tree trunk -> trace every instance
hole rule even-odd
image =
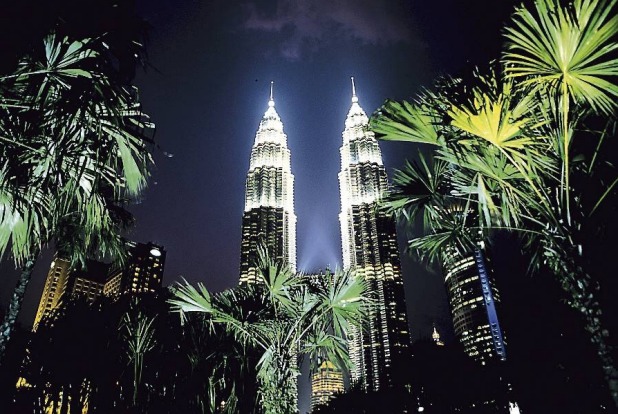
[[[598,285],[590,280],[589,275],[578,275],[577,280],[566,280],[573,277],[562,277],[561,284],[563,288],[570,296],[568,301],[569,305],[583,315],[585,324],[585,328],[600,360],[604,376],[614,404],[618,409],[618,374],[612,354],[612,348],[609,343],[609,333],[603,326],[601,319],[602,311],[600,305],[596,300],[598,296]]]
[[[598,301],[600,286],[577,262],[581,257],[574,245],[569,248],[553,250],[563,252],[559,257],[553,256],[556,260],[549,263],[561,286],[567,295],[567,303],[584,317],[585,328],[593,345],[601,363],[602,371],[614,404],[618,409],[618,373],[612,353],[612,347],[609,343],[609,331],[603,327],[601,306]]]
[[[134,379],[133,402],[133,406],[135,407],[137,406],[138,392],[138,388],[141,382],[141,370],[143,362],[143,357],[139,354],[135,355],[134,368]]]
[[[2,363],[7,345],[11,335],[13,333],[15,326],[23,301],[27,286],[30,280],[36,261],[36,255],[27,260],[23,267],[19,278],[11,299],[8,310],[6,314],[3,322],[0,326],[0,366]]]
[[[275,357],[275,361],[271,361],[267,364],[263,365],[258,375],[259,391],[262,409],[265,414],[285,414],[297,411],[297,384],[295,362],[296,364],[296,354],[291,358],[279,357]]]

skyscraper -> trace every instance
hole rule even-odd
[[[272,257],[290,265],[292,269],[296,270],[296,220],[293,203],[293,186],[294,178],[291,172],[290,152],[287,146],[287,139],[281,119],[276,111],[273,96],[273,85],[271,81],[271,91],[267,109],[259,125],[252,150],[246,183],[245,206],[243,213],[240,270],[240,283],[254,283],[256,279],[255,261],[258,256],[258,246],[264,246]]]
[[[69,275],[71,271],[70,261],[61,258],[56,254],[53,259],[46,279],[43,291],[33,325],[33,329],[36,330],[41,320],[46,317],[55,309],[60,305],[62,299],[64,298],[68,283]]]
[[[359,381],[366,389],[375,390],[393,385],[394,373],[401,359],[407,354],[410,338],[394,219],[377,209],[377,202],[387,192],[387,177],[378,143],[373,132],[368,130],[368,117],[359,104],[352,77],[352,104],[347,116],[343,133],[343,145],[340,150],[341,158],[341,171],[339,175],[341,202],[340,220],[342,240],[343,264],[345,269],[352,269],[360,277],[364,277],[375,294],[375,303],[368,308],[369,330],[354,329],[349,338],[349,350],[354,366],[351,372],[352,381]]]
[[[112,268],[109,273],[105,284],[103,290],[104,295],[113,298],[117,298],[124,294],[129,294],[152,293],[158,291],[162,286],[162,282],[166,255],[166,251],[160,246],[150,242],[148,243],[134,243],[130,249],[127,261],[123,266],[117,266]]]
[[[69,260],[63,259],[56,254],[53,259],[48,274],[33,325],[33,329],[36,330],[40,322],[44,317],[48,317],[53,311],[70,298],[81,297],[92,303],[102,295],[109,265],[92,260],[87,260],[85,268],[72,268]]]
[[[321,363],[316,372],[312,374],[311,381],[312,390],[311,401],[311,409],[312,411],[319,405],[327,403],[332,398],[335,393],[344,392],[344,384],[342,371],[337,368],[332,362],[326,360]]]
[[[500,298],[483,249],[484,245],[482,241],[471,253],[463,255],[452,250],[447,252],[444,266],[446,288],[452,314],[455,333],[468,355],[483,364],[493,360],[506,360],[505,343],[497,312],[496,306],[500,303]]]
[[[132,243],[127,261],[123,266],[116,266],[92,260],[87,260],[85,268],[72,268],[70,261],[55,255],[50,267],[33,325],[35,331],[42,319],[50,315],[52,311],[71,298],[80,297],[92,303],[101,296],[105,296],[117,299],[123,294],[134,294],[154,292],[162,288],[162,282],[166,253],[162,247],[152,243]]]

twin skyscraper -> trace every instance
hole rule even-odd
[[[359,104],[352,77],[352,102],[345,121],[339,178],[341,200],[340,225],[344,269],[348,269],[365,278],[376,297],[368,312],[368,329],[353,329],[349,338],[349,351],[354,367],[351,373],[352,381],[361,383],[365,389],[376,390],[393,385],[397,367],[401,367],[410,345],[410,338],[394,219],[377,209],[377,202],[387,192],[387,177],[378,143],[373,133],[368,130],[368,117]],[[271,91],[268,107],[259,125],[252,150],[246,184],[245,205],[242,222],[240,283],[256,283],[255,261],[259,244],[265,245],[271,256],[288,264],[296,271],[296,218],[293,200],[294,177],[291,172],[290,153],[282,122],[275,108],[271,82]]]

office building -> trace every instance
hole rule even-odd
[[[311,401],[311,408],[312,412],[318,405],[326,404],[336,393],[342,393],[344,390],[344,383],[342,371],[329,361],[323,361],[318,368],[316,372],[312,374],[311,381],[312,390]]]
[[[64,303],[72,298],[82,298],[91,303],[102,296],[118,299],[122,294],[131,294],[150,293],[158,291],[162,286],[162,281],[166,252],[162,247],[151,243],[132,243],[126,263],[122,266],[118,265],[113,266],[93,260],[87,260],[84,268],[78,266],[72,267],[70,261],[56,255],[52,261],[46,280],[33,325],[35,331],[42,319],[50,315]]]
[[[113,298],[118,298],[122,295],[128,294],[135,295],[145,293],[154,293],[161,289],[166,255],[166,251],[160,246],[150,242],[145,244],[141,243],[134,243],[129,250],[129,254],[125,265],[112,267],[107,277],[103,290],[104,295]]]
[[[460,254],[451,249],[447,252],[444,266],[446,288],[452,314],[455,333],[468,355],[480,363],[485,364],[492,360],[506,360],[505,341],[498,317],[497,308],[500,302],[499,294],[484,251],[484,243],[482,242],[469,254]]]
[[[265,248],[270,257],[290,265],[294,272],[296,267],[296,220],[293,203],[293,188],[294,178],[291,172],[290,152],[287,146],[287,137],[283,129],[283,124],[276,110],[273,95],[273,86],[271,81],[271,91],[268,107],[258,127],[251,153],[249,170],[247,174],[244,211],[242,221],[242,231],[240,263],[240,283],[256,283],[256,262],[260,248]]]
[[[37,329],[38,325],[42,319],[49,316],[53,310],[59,307],[66,295],[69,280],[69,275],[71,272],[71,266],[70,261],[61,258],[56,254],[53,259],[46,279],[43,291],[35,317],[33,325],[33,330]]]
[[[366,280],[375,296],[375,303],[368,308],[368,330],[353,329],[348,339],[350,356],[354,365],[351,374],[351,381],[360,383],[367,390],[376,390],[393,385],[396,368],[407,355],[410,342],[410,337],[394,218],[377,209],[377,202],[387,193],[387,178],[379,146],[373,132],[368,130],[368,117],[358,102],[354,82],[352,78],[352,104],[347,116],[343,133],[343,144],[340,150],[341,168],[339,175],[341,202],[340,224],[344,269],[349,269]]]
[[[53,259],[46,279],[43,291],[33,325],[33,330],[35,330],[42,319],[51,315],[54,310],[60,307],[63,303],[71,298],[82,298],[92,303],[102,295],[109,265],[92,260],[87,260],[85,267],[78,266],[75,268],[71,267],[70,261],[62,258],[56,254]]]

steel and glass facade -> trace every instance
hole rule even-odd
[[[444,266],[446,287],[452,314],[455,333],[468,355],[483,364],[487,363],[492,360],[506,360],[506,353],[504,337],[499,321],[497,309],[500,299],[482,244],[467,255],[460,254],[450,251],[447,255]]]
[[[283,129],[283,124],[275,108],[271,85],[271,95],[267,109],[258,127],[251,153],[250,164],[246,180],[245,203],[242,224],[241,255],[240,260],[240,283],[254,283],[257,279],[255,264],[260,246],[266,248],[271,257],[289,265],[295,270],[296,266],[296,220],[293,203],[293,188],[294,178],[291,172],[290,152],[287,146],[287,137]]]
[[[393,385],[395,368],[408,352],[410,337],[394,218],[377,209],[377,203],[387,190],[387,177],[378,143],[373,132],[368,130],[368,117],[359,104],[353,85],[352,104],[347,116],[343,133],[343,144],[340,150],[341,166],[339,177],[341,201],[340,224],[344,268],[353,270],[357,276],[366,279],[375,297],[373,304],[368,307],[368,329],[353,329],[348,339],[350,356],[354,365],[351,371],[351,380],[362,384],[365,389],[374,390]]]
[[[323,361],[311,378],[312,393],[311,396],[311,408],[312,412],[318,405],[326,404],[336,393],[340,393],[344,391],[344,383],[342,371],[329,361]]]

